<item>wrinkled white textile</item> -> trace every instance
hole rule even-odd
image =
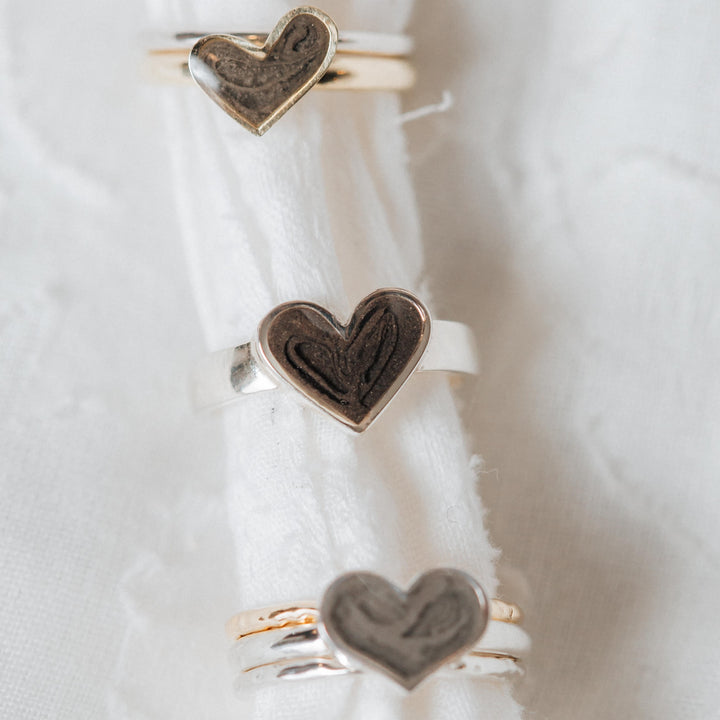
[[[348,567],[374,568],[403,583],[428,566],[448,563],[471,571],[493,592],[495,555],[482,527],[484,506],[507,595],[525,603],[534,646],[518,695],[533,717],[704,720],[720,716],[720,623],[715,612],[720,585],[716,513],[720,496],[720,203],[720,11],[709,3],[559,0],[453,3],[335,0],[323,6],[343,28],[409,30],[417,38],[418,88],[401,100],[390,96],[311,94],[260,141],[243,132],[193,88],[162,88],[140,84],[136,35],[145,28],[270,27],[288,6],[278,2],[31,2],[0,4],[0,475],[0,718],[68,718],[516,718],[522,712],[503,683],[431,681],[407,700],[373,676],[291,685],[234,697],[222,625],[235,610],[275,600],[315,595],[329,579]],[[195,357],[249,336],[264,313],[282,299],[311,299],[346,315],[364,293],[390,283],[416,289],[438,317],[468,321],[480,338],[484,374],[453,397],[441,376],[416,376],[368,434],[352,437],[284,392],[260,395],[198,419],[187,406],[186,379]],[[470,468],[470,451],[483,454],[478,485]],[[444,113],[414,112],[443,100]]]
[[[280,123],[259,142],[199,95],[182,88],[166,94],[165,113],[183,238],[200,319],[210,350],[222,348],[252,337],[260,319],[279,302],[298,298],[321,302],[347,317],[357,301],[377,287],[395,286],[423,291],[423,258],[414,199],[408,173],[399,104],[395,95],[315,97],[295,109],[293,122]],[[465,569],[495,593],[494,555],[482,528],[482,512],[462,428],[445,377],[418,378],[382,418],[384,428],[359,437],[299,402],[292,391],[261,394],[221,411],[225,432],[228,515],[234,542],[238,609],[318,595],[338,574],[351,569],[371,569],[405,584],[425,569],[446,565]],[[480,706],[491,716],[519,717],[507,684],[457,680],[450,689],[436,682],[407,698],[394,687],[368,676],[327,682],[268,685],[239,694],[238,710],[244,718],[349,718],[435,717],[440,707],[457,719],[476,717]],[[402,31],[410,3],[378,4],[368,20],[345,1],[324,7],[342,27]],[[263,27],[290,8],[277,2],[247,27]],[[212,26],[212,3],[193,20],[204,27]],[[132,657],[136,634],[131,631],[128,655]],[[149,633],[142,623],[140,644]]]

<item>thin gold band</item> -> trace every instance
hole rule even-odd
[[[406,58],[358,52],[338,52],[327,71],[315,87],[330,90],[404,90],[413,86],[416,76],[412,65]],[[188,51],[182,47],[170,49],[150,49],[147,54],[146,70],[149,79],[157,82],[179,84],[189,84],[193,82],[188,67]]]
[[[317,606],[314,602],[303,602],[290,605],[278,605],[237,613],[226,623],[226,632],[231,639],[235,641],[250,635],[281,628],[292,627],[308,624],[317,624],[319,617],[319,612]],[[494,598],[491,602],[490,614],[491,620],[518,625],[522,623],[523,617],[522,611],[517,605]]]

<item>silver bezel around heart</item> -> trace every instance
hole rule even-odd
[[[328,15],[314,7],[300,7],[292,10],[282,17],[261,46],[243,36],[223,34],[206,35],[197,41],[191,50],[188,60],[188,68],[192,77],[202,90],[229,115],[253,134],[261,136],[325,75],[336,54],[338,39],[338,28]],[[226,53],[234,53],[241,58],[243,53],[252,58],[258,67],[267,62],[271,52],[290,24],[297,21],[301,16],[309,16],[320,23],[327,35],[327,48],[319,63],[308,67],[305,80],[298,86],[287,90],[283,81],[264,86],[274,88],[273,99],[261,118],[255,121],[248,116],[248,112],[233,94],[234,79],[221,77],[213,69],[213,61],[222,48]]]
[[[339,660],[352,669],[370,668],[386,675],[409,691],[442,666],[460,657],[476,644],[486,629],[489,619],[489,602],[483,590],[474,579],[462,571],[444,568],[430,571],[420,576],[405,592],[378,575],[366,572],[350,572],[336,579],[327,589],[320,606],[320,632]]]
[[[413,294],[397,288],[386,288],[375,291],[359,302],[349,320],[344,324],[323,307],[310,302],[291,302],[280,305],[265,317],[259,326],[257,344],[260,356],[271,370],[315,405],[356,432],[363,432],[373,423],[415,371],[428,345],[431,334],[431,319],[428,311]],[[300,339],[318,345],[325,344],[324,353],[312,363],[301,361],[289,346]],[[365,332],[379,317],[383,320],[373,331]]]

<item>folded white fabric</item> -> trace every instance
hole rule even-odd
[[[415,378],[370,436],[338,445],[316,415],[293,443],[275,431],[278,455],[289,447],[297,459],[269,457],[269,443],[248,452],[266,458],[268,478],[301,483],[263,488],[233,435],[273,410],[244,404],[197,420],[190,412],[183,384],[196,357],[245,337],[268,308],[288,296],[326,301],[341,312],[378,284],[405,283],[447,319],[462,319],[481,333],[484,373],[466,417],[489,461],[482,487],[494,538],[526,574],[534,596],[527,618],[534,644],[527,677],[518,688],[537,717],[702,720],[718,715],[720,664],[718,498],[720,431],[718,247],[720,4],[643,1],[417,3],[413,16],[420,84],[405,103],[409,111],[453,92],[453,110],[406,125],[436,303],[424,292],[416,213],[401,166],[402,137],[384,124],[397,115],[393,100],[313,93],[262,140],[263,147],[288,152],[283,170],[258,174],[257,146],[234,134],[232,161],[223,162],[230,133],[214,106],[196,110],[191,88],[173,91],[140,82],[134,40],[142,30],[270,27],[290,3],[217,0],[125,3],[27,1],[0,5],[0,243],[0,568],[2,572],[0,717],[70,719],[299,717],[329,691],[340,718],[363,706],[371,717],[466,717],[472,700],[476,717],[513,717],[504,685],[433,681],[402,703],[383,695],[384,679],[367,676],[362,684],[301,683],[239,700],[234,696],[222,621],[257,598],[279,599],[280,566],[289,567],[286,590],[322,583],[344,559],[385,567],[398,584],[436,557],[479,573],[490,554],[473,515],[460,513],[456,537],[425,498],[429,451],[406,457],[394,446],[415,428],[428,438],[429,415],[407,411],[427,401],[452,426],[454,411],[438,378]],[[405,487],[419,519],[393,506],[355,541],[328,509],[352,505],[326,467],[332,458],[340,472],[359,477],[362,508],[378,508],[381,493],[396,505]],[[273,240],[268,224],[252,247],[266,273],[244,291],[242,264],[251,244],[241,230],[280,215],[250,185],[272,179],[303,199],[320,190],[311,207],[279,197],[295,215]],[[412,9],[406,0],[323,1],[342,28],[402,30]],[[269,494],[307,549],[334,548],[327,556],[292,558],[287,545],[249,545],[263,516],[252,490]],[[455,435],[444,428],[426,442],[458,463],[451,490],[460,505],[471,482]],[[295,242],[314,249],[295,272],[285,252]],[[308,465],[312,431],[322,442],[321,467]],[[311,142],[300,151],[289,132],[296,119]],[[276,395],[272,407],[287,429],[298,428]],[[440,546],[421,531],[438,527]],[[445,506],[448,521],[458,521],[458,508]],[[184,264],[180,236],[192,257]],[[289,413],[303,412],[286,396]]]
[[[394,95],[311,94],[261,140],[250,135],[192,89],[168,91],[167,114],[184,243],[199,313],[211,351],[252,336],[260,319],[279,302],[296,299],[319,302],[345,317],[366,293],[384,286],[406,287],[430,302],[421,280],[424,270],[417,215],[407,169],[398,100]],[[235,558],[237,610],[299,597],[317,597],[336,575],[348,569],[372,569],[403,585],[428,567],[451,566],[469,571],[492,594],[495,590],[494,551],[487,538],[462,427],[446,379],[415,376],[372,429],[359,437],[297,400],[291,390],[262,394],[220,410],[224,427],[227,516],[234,543],[224,551]],[[237,713],[248,720],[271,718],[491,718],[508,720],[520,715],[505,683],[434,679],[407,698],[384,680],[368,676],[260,687],[239,696]],[[324,8],[347,28],[401,31],[411,3],[366,3],[357,1]],[[209,23],[224,12],[224,27],[255,26],[252,9],[233,6],[183,20]],[[268,3],[258,21],[270,26],[289,8],[283,3]],[[146,623],[143,633],[133,634],[131,642],[148,644],[156,630]],[[226,618],[216,618],[218,636]],[[175,602],[192,602],[180,594]]]

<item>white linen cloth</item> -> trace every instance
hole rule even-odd
[[[0,717],[13,718],[313,717],[320,697],[327,717],[517,717],[520,712],[503,684],[432,682],[404,703],[377,678],[308,683],[233,698],[222,622],[241,607],[310,594],[347,566],[376,568],[402,583],[428,565],[447,563],[469,569],[493,592],[493,559],[468,463],[468,447],[483,453],[479,487],[513,598],[519,589],[535,644],[520,698],[537,718],[718,718],[720,654],[718,531],[720,302],[718,296],[720,11],[709,3],[524,1],[418,4],[408,26],[418,41],[419,87],[402,100],[407,111],[438,102],[446,89],[456,103],[449,111],[400,126],[395,98],[312,94],[260,141],[239,130],[197,90],[139,85],[133,39],[145,27],[270,27],[288,6],[280,3],[44,3],[0,4],[0,238],[0,416],[1,538]],[[191,414],[184,385],[195,356],[249,336],[263,313],[285,298],[316,299],[345,314],[369,289],[395,283],[417,290],[437,316],[472,323],[483,348],[483,377],[461,392],[464,426],[442,378],[416,376],[367,436],[352,438],[284,392],[260,396],[199,420]],[[401,30],[412,12],[409,2],[337,2],[323,7],[346,28]]]
[[[330,306],[346,318],[358,300],[376,288],[397,286],[427,292],[422,286],[423,260],[415,204],[408,175],[398,99],[393,94],[316,97],[294,109],[294,122],[280,123],[259,141],[198,95],[183,88],[168,94],[167,115],[181,223],[198,310],[210,350],[221,349],[252,337],[261,318],[279,302],[303,298]],[[383,428],[359,437],[301,403],[292,391],[262,394],[221,410],[225,427],[228,515],[235,545],[238,610],[318,596],[335,576],[350,569],[371,569],[404,584],[426,569],[442,566],[460,567],[479,579],[491,596],[495,592],[494,555],[482,528],[482,513],[461,425],[445,377],[418,377],[382,417]],[[451,684],[431,683],[408,698],[388,684],[366,675],[328,682],[267,685],[240,693],[239,712],[246,718],[390,718],[406,712],[419,719],[447,712],[456,718],[476,717],[480,706],[491,717],[518,717],[508,684],[461,679]],[[402,30],[410,4],[378,5],[366,18],[345,1],[324,8],[342,28]],[[224,8],[226,22],[269,28],[291,6],[275,2],[255,18],[236,18]],[[185,20],[210,28],[213,10]],[[143,618],[139,644],[145,653],[148,624]],[[177,699],[190,716],[203,708],[188,709],[188,699]]]

